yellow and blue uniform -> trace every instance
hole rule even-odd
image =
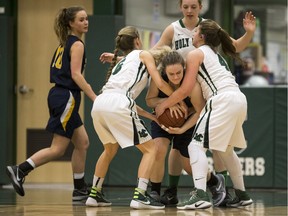
[[[50,116],[46,129],[47,130],[52,133],[55,133],[66,137],[70,139],[72,138],[73,133],[76,128],[80,127],[83,123],[80,116],[78,112],[81,101],[81,90],[77,84],[73,81],[71,74],[71,66],[70,68],[71,58],[70,53],[72,45],[77,41],[81,41],[83,43],[77,36],[69,35],[65,46],[59,45],[55,52],[51,63],[50,70],[50,82],[56,85],[50,89],[48,96],[48,104]],[[85,67],[86,61],[85,50],[84,52],[82,62],[82,68],[81,72],[83,72]]]

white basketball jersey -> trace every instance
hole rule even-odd
[[[186,60],[186,57],[190,50],[191,51],[195,49],[195,48],[192,44],[192,36],[195,31],[195,28],[192,30],[187,29],[184,24],[182,20],[183,19],[181,19],[172,23],[172,25],[174,29],[174,34],[172,42],[172,49],[176,51]],[[203,20],[203,18],[199,18],[199,22],[197,25]]]
[[[102,89],[103,91],[107,90],[111,90],[118,89],[122,91],[130,92],[130,96],[135,100],[146,86],[148,82],[149,75],[146,67],[141,61],[139,57],[141,50],[135,50],[131,52],[116,64],[112,71],[112,73],[109,79],[105,85]]]
[[[198,48],[203,51],[204,55],[204,59],[199,69],[197,79],[201,86],[203,93],[204,98],[207,100],[211,97],[218,94],[221,91],[228,91],[232,88],[238,89],[238,85],[235,80],[235,78],[232,74],[225,59],[217,52],[216,54],[208,45],[204,45]]]

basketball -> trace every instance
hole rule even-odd
[[[161,114],[158,118],[159,123],[164,125],[166,127],[181,127],[184,123],[186,119],[185,120],[184,115],[183,113],[183,117],[179,116],[178,117],[177,119],[174,115],[173,118],[170,114],[170,112],[169,108],[165,110],[163,114]]]

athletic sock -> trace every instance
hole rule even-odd
[[[26,161],[22,163],[18,166],[21,171],[22,171],[24,175],[23,177],[27,175],[29,175],[27,174],[33,170],[35,166],[34,162],[30,159],[29,161],[29,159],[27,160]],[[31,164],[31,160],[32,162],[34,164]]]
[[[171,175],[169,173],[169,188],[176,187],[177,188],[179,183],[180,177],[181,176],[177,176]]]
[[[94,175],[93,180],[93,187],[95,187],[100,190],[102,189],[103,181],[104,183],[104,178],[98,177]]]
[[[210,187],[217,184],[218,182],[218,180],[215,175],[211,172],[210,178],[207,182],[207,186]]]
[[[81,189],[87,186],[86,185],[84,178],[84,173],[74,173],[73,176],[74,188],[77,189]]]
[[[151,182],[151,191],[156,191],[158,194],[159,196],[161,192],[161,182],[159,183]]]
[[[144,191],[147,191],[147,187],[148,187],[149,180],[144,178],[138,178],[138,184],[137,188],[138,188]]]

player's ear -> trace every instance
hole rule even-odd
[[[134,47],[138,49],[141,49],[141,42],[139,38],[138,37],[134,39]]]

